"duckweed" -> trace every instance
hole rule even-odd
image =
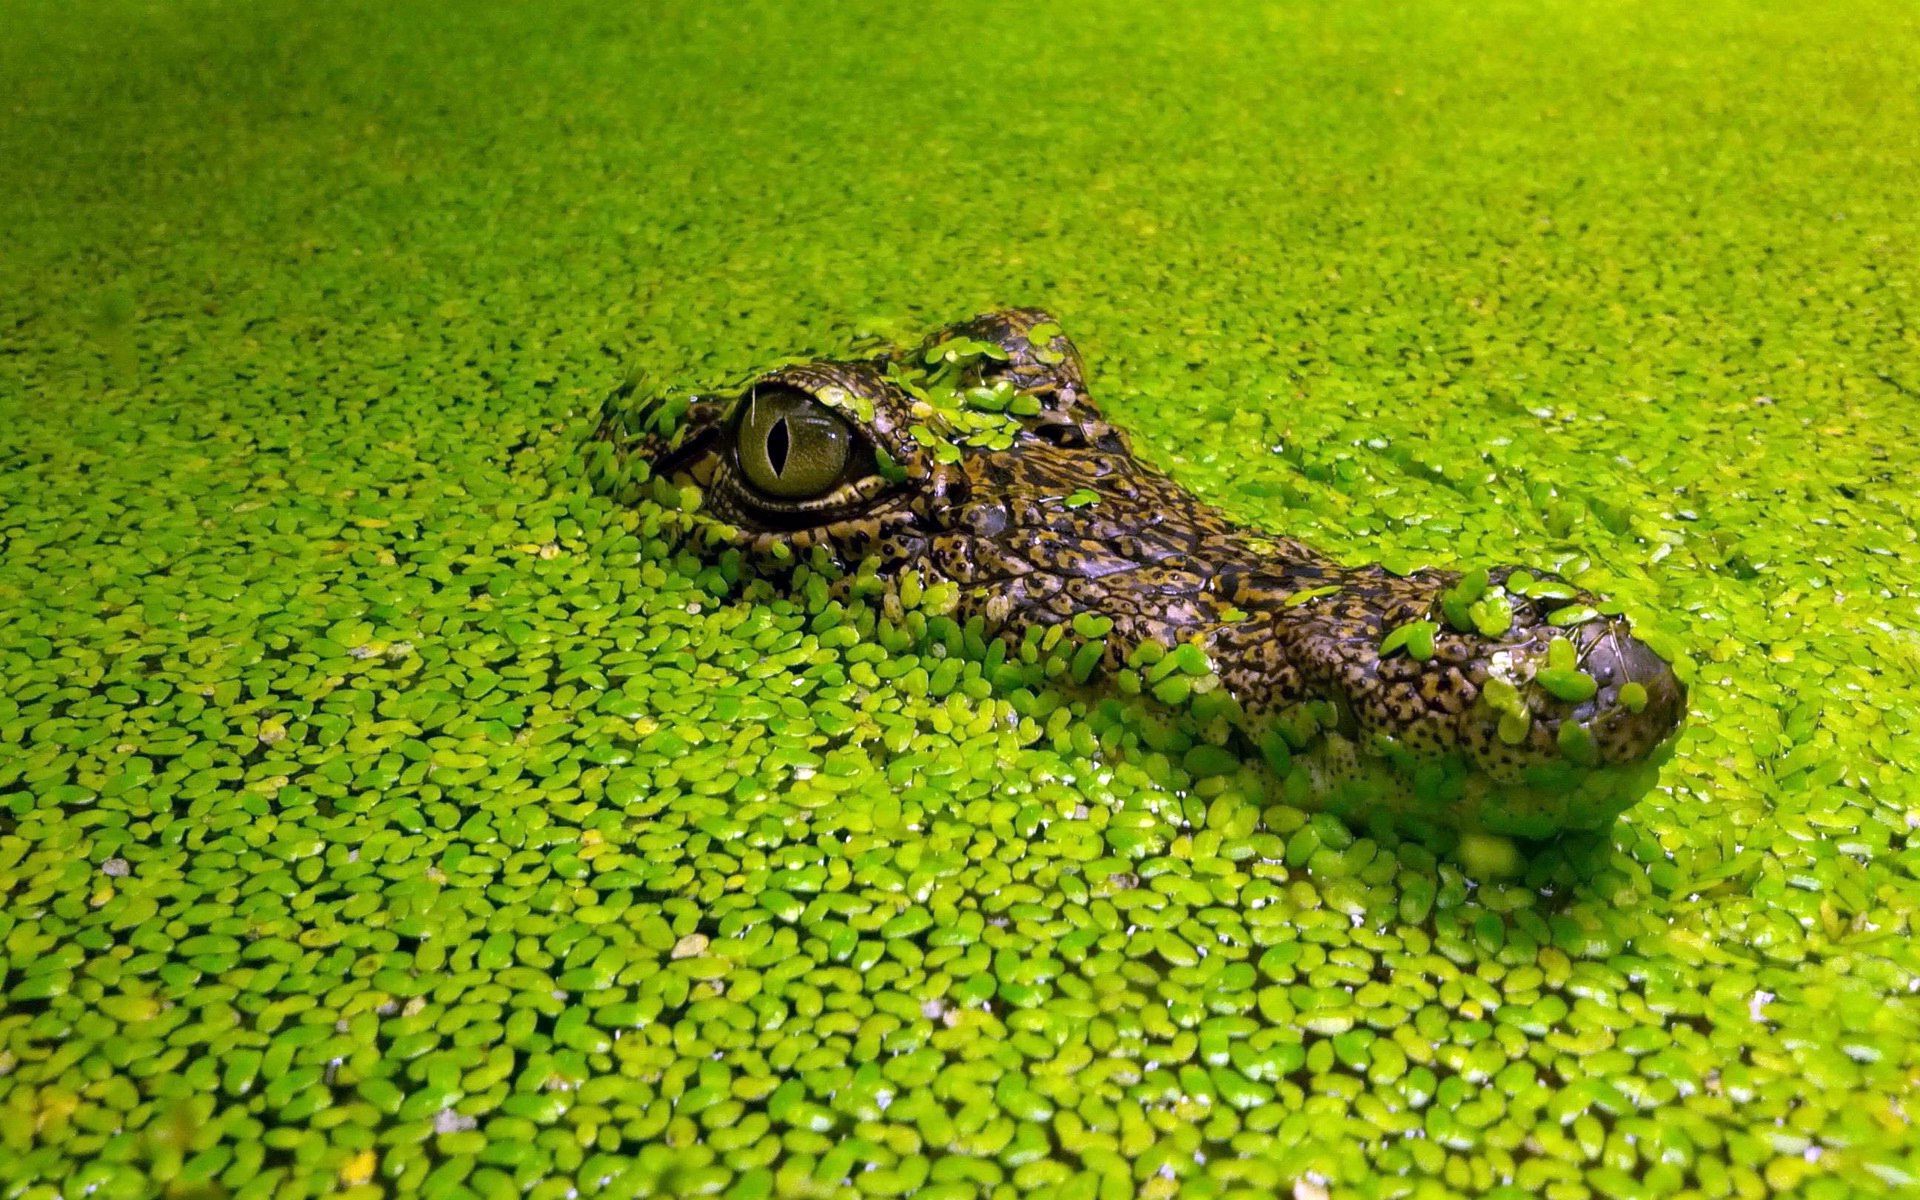
[[[0,229],[0,1189],[7,1196],[1208,1196],[1853,1196],[1913,1190],[1920,797],[1913,339],[1916,28],[1897,5],[1228,7],[877,14],[831,8],[266,6],[221,11],[93,1],[15,6],[1,48]],[[1041,650],[975,658],[932,596],[896,625],[860,618],[809,587],[779,593],[676,536],[698,494],[595,495],[572,453],[604,396],[639,377],[704,384],[858,331],[919,328],[1000,302],[1043,302],[1070,323],[1104,403],[1144,453],[1241,517],[1360,561],[1531,564],[1445,612],[1466,629],[1559,579],[1615,597],[1690,677],[1695,715],[1653,793],[1604,834],[1532,849],[1476,835],[1450,856],[1268,796],[1250,765],[1185,727],[1128,724],[1126,690],[1168,690],[1203,717],[1209,668],[1178,648],[1135,656],[1104,700],[1045,674]],[[951,426],[991,439],[998,396],[959,397]],[[1259,750],[1280,775],[1294,751],[1278,731]],[[1564,754],[1591,753],[1591,734],[1561,721]]]
[[[1419,661],[1429,661],[1434,655],[1434,637],[1438,630],[1437,622],[1423,621],[1410,622],[1393,629],[1381,642],[1380,649],[1382,656],[1403,650],[1411,657]]]

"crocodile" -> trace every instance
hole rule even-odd
[[[1149,703],[1190,709],[1228,728],[1226,742],[1268,762],[1292,800],[1364,824],[1533,838],[1604,828],[1654,786],[1686,719],[1687,689],[1671,663],[1635,634],[1622,610],[1549,571],[1511,567],[1395,571],[1379,565],[1347,566],[1293,538],[1240,524],[1140,458],[1092,400],[1081,354],[1054,316],[1037,308],[994,310],[937,330],[917,346],[840,359],[789,360],[719,393],[617,391],[592,434],[585,460],[599,489],[626,502],[692,502],[711,543],[734,549],[773,578],[791,578],[800,563],[826,564],[836,595],[871,597],[897,615],[902,600],[938,596],[945,614],[1006,654],[1037,646],[1072,654],[1072,687],[1111,679]]]

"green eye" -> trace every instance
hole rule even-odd
[[[808,499],[824,494],[840,480],[847,465],[851,432],[844,421],[799,391],[784,390],[757,393],[750,397],[735,438],[739,465],[754,488],[770,496],[790,500]]]

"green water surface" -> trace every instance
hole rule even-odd
[[[1917,1186],[1920,753],[1920,333],[1920,14],[1899,2],[1072,5],[30,3],[9,5],[0,65],[0,1197],[914,1195],[956,1197],[1877,1195]],[[959,659],[885,648],[800,601],[752,601],[580,484],[568,463],[602,396],[633,375],[693,383],[879,330],[924,328],[1000,302],[1047,305],[1082,345],[1098,396],[1147,457],[1239,516],[1347,557],[1540,564],[1621,599],[1685,652],[1696,716],[1660,786],[1595,847],[1547,847],[1504,876],[1363,837],[1173,753],[1102,746],[1061,695],[994,691]]]

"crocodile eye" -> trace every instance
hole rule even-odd
[[[749,398],[735,438],[739,467],[753,487],[771,497],[788,500],[803,500],[823,495],[840,481],[847,467],[852,432],[844,421],[803,393],[792,389],[757,392]]]

